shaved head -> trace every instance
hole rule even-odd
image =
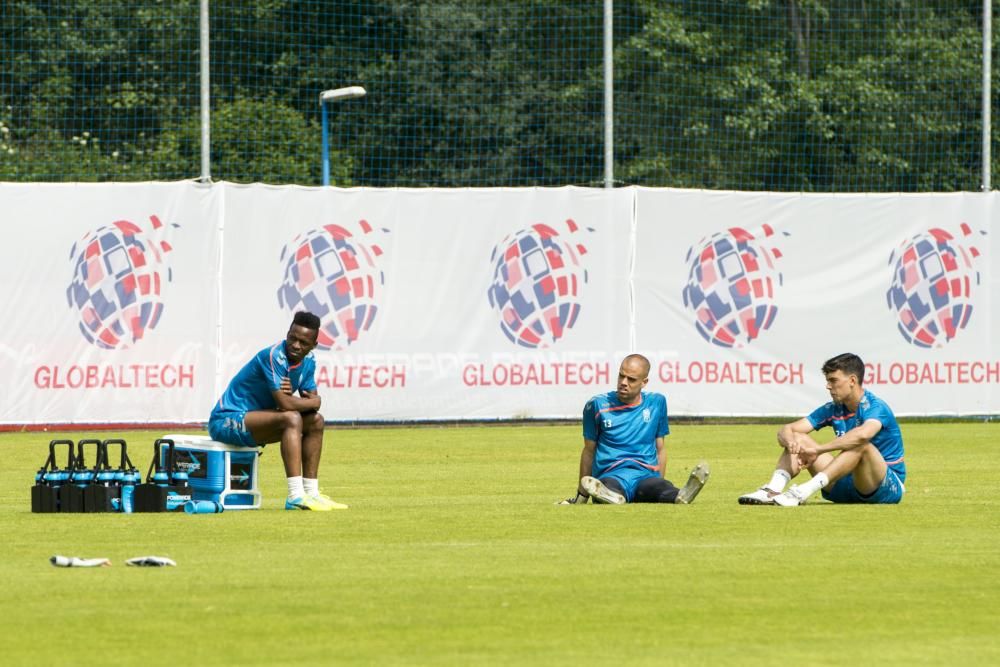
[[[625,405],[633,404],[639,397],[642,390],[648,382],[648,375],[650,368],[650,363],[646,357],[638,354],[631,354],[624,358],[620,366],[617,383],[617,397],[620,402]]]
[[[640,364],[636,369],[641,368],[641,378],[647,378],[651,365],[648,359],[644,356],[640,354],[630,354],[623,360],[622,364],[623,366],[627,365],[631,366],[635,364]]]

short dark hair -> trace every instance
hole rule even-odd
[[[844,353],[827,360],[822,367],[822,371],[824,375],[837,371],[841,371],[846,375],[854,375],[857,379],[859,385],[863,384],[865,371],[865,366],[863,361],[858,355],[851,353]]]
[[[300,311],[295,313],[292,324],[304,327],[313,330],[320,330],[321,322],[319,317],[312,313],[307,311]]]

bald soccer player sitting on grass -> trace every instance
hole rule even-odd
[[[703,461],[692,470],[684,487],[679,489],[665,478],[667,460],[664,438],[669,432],[666,398],[662,394],[642,391],[647,384],[650,363],[643,355],[631,354],[622,361],[618,375],[617,390],[594,396],[586,405],[583,412],[583,428],[584,444],[580,459],[578,491],[576,497],[566,500],[561,504],[580,504],[592,499],[595,503],[618,504],[642,502],[688,504],[694,500],[708,479],[710,467]]]

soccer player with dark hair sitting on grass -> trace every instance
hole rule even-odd
[[[855,354],[845,353],[826,361],[822,368],[831,401],[816,409],[808,416],[786,425],[777,434],[778,442],[783,448],[771,480],[757,491],[740,496],[739,504],[795,506],[803,504],[814,493],[821,490],[824,498],[835,503],[896,504],[903,498],[906,473],[902,435],[893,413],[887,404],[862,386],[865,368],[861,359]],[[836,437],[826,444],[818,445],[808,433],[832,425]],[[809,482],[784,490],[785,485],[804,469],[808,469],[812,476]]]
[[[693,502],[709,477],[709,466],[703,461],[693,469],[685,486],[681,490],[664,478],[667,460],[664,438],[669,432],[666,398],[660,393],[641,391],[647,385],[650,363],[643,355],[631,354],[621,362],[616,391],[597,395],[587,402],[583,412],[584,446],[580,457],[579,482],[576,497],[566,500],[561,504],[586,503],[589,498],[596,503],[619,504],[640,502],[687,504]]]
[[[319,491],[318,470],[323,444],[324,418],[320,413],[321,402],[314,376],[315,362],[312,352],[317,343],[320,319],[310,312],[297,312],[284,340],[261,350],[235,376],[213,409],[208,426],[209,433],[213,440],[235,445],[256,446],[279,441],[288,484],[288,497],[285,504],[285,510],[328,511],[334,509],[346,509],[347,505],[335,502]]]

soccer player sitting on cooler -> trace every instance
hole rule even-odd
[[[887,404],[862,386],[865,368],[858,355],[847,353],[829,359],[822,367],[831,401],[813,411],[810,415],[782,427],[777,434],[778,443],[784,448],[770,481],[758,490],[739,497],[739,504],[796,506],[804,503],[809,496],[820,490],[824,498],[835,503],[866,503],[895,504],[902,500],[906,474],[902,436],[892,411]],[[831,425],[837,437],[825,444],[819,445],[808,433]],[[808,469],[813,477],[806,483],[784,490],[785,485],[803,469]]]
[[[318,471],[323,445],[324,419],[320,412],[321,402],[314,376],[315,362],[312,352],[316,345],[321,320],[310,312],[296,312],[285,339],[258,352],[235,376],[213,409],[208,426],[209,434],[213,440],[235,445],[256,446],[279,441],[288,485],[288,497],[285,504],[285,510],[328,511],[334,509],[346,509],[347,505],[335,502],[321,492],[318,485]]]
[[[664,478],[667,461],[664,438],[669,432],[666,398],[660,393],[641,391],[648,383],[649,362],[643,355],[631,354],[622,361],[617,379],[617,390],[597,395],[587,402],[583,412],[583,430],[584,444],[580,459],[578,491],[576,497],[566,500],[562,504],[586,503],[589,497],[596,503],[620,504],[638,502],[689,504],[699,494],[709,475],[709,466],[703,461],[692,470],[685,486],[681,490]]]

